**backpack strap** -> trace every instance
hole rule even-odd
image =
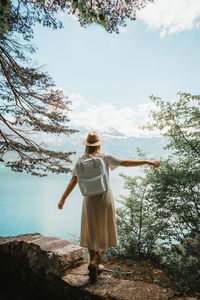
[[[89,154],[84,154],[83,156],[79,158],[78,162],[80,163],[80,167],[82,171],[84,171],[84,167],[83,164],[84,158],[85,156],[89,156],[93,161],[94,167],[97,168],[97,166],[96,162],[95,157]]]
[[[94,156],[93,156],[90,154],[85,154],[81,157],[81,161],[83,161],[85,156],[89,156],[90,158],[95,159]]]

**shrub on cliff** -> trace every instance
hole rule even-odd
[[[164,136],[168,137],[169,142],[165,148],[173,151],[166,160],[160,160],[160,167],[157,169],[151,168],[146,170],[143,177],[136,176],[134,178],[123,176],[125,180],[125,186],[129,191],[129,196],[123,196],[121,201],[122,207],[116,210],[117,214],[117,224],[119,243],[119,247],[114,251],[116,253],[137,258],[151,256],[161,262],[170,276],[174,277],[177,287],[181,293],[194,295],[196,293],[200,295],[200,278],[199,274],[200,258],[200,174],[199,170],[200,164],[200,96],[186,93],[179,93],[180,99],[173,102],[165,102],[159,98],[155,97],[150,97],[157,106],[159,110],[151,112],[153,121],[144,128],[148,129],[159,128]]]
[[[199,170],[200,164],[200,95],[193,95],[186,93],[179,93],[180,99],[173,102],[165,102],[159,98],[153,97],[151,98],[158,108],[158,110],[151,113],[153,121],[146,127],[150,129],[155,128],[159,128],[164,136],[167,136],[169,141],[166,148],[174,151],[170,156],[161,166],[156,172],[152,172],[151,181],[151,192],[149,197],[153,199],[160,211],[160,216],[166,212],[174,218],[176,227],[174,239],[183,244],[186,239],[200,237],[200,174]],[[191,254],[195,255],[192,249],[193,247],[191,244],[190,249]]]
[[[146,176],[138,176],[132,177],[121,174],[121,176],[125,181],[124,187],[129,192],[127,196],[121,196],[118,202],[122,203],[120,207],[116,209],[117,218],[116,219],[118,236],[119,246],[119,253],[123,255],[139,259],[144,258],[154,257],[157,250],[161,243],[166,246],[169,242],[168,238],[171,234],[173,228],[172,224],[173,222],[166,213],[165,217],[160,218],[156,203],[154,203],[153,199],[149,198],[149,191],[151,188],[151,167],[145,167]]]

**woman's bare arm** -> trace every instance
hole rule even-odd
[[[157,161],[151,160],[122,160],[120,164],[120,166],[129,167],[139,166],[141,165],[148,164],[155,165],[153,166],[157,167],[161,164]]]
[[[58,208],[61,209],[62,209],[65,202],[65,200],[74,188],[76,186],[77,182],[77,176],[72,176],[72,177],[66,189],[61,198],[61,199],[58,204]]]

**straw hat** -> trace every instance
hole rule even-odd
[[[103,144],[104,144],[104,140],[99,137],[98,133],[94,132],[96,131],[93,131],[89,132],[87,137],[83,142],[84,145],[91,146],[97,146]]]

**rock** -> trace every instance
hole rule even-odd
[[[34,300],[47,299],[62,300],[66,299],[73,300],[79,299],[88,300],[97,299],[106,300],[111,299],[118,300],[198,300],[193,298],[178,298],[173,290],[169,288],[164,288],[154,283],[150,284],[142,281],[135,281],[118,279],[104,273],[99,275],[97,281],[93,284],[89,283],[88,270],[88,265],[85,261],[83,248],[75,245],[72,242],[55,237],[48,237],[44,236],[39,233],[34,233],[15,236],[0,237],[0,300],[20,300],[25,299]]]
[[[154,284],[150,284],[142,281],[135,281],[118,279],[111,276],[102,274],[98,276],[98,280],[93,284],[88,284],[88,276],[87,263],[67,272],[63,277],[62,275],[62,280],[69,284],[83,289],[91,294],[102,299],[132,300],[167,300],[172,298],[176,294],[173,290],[169,288],[166,289]]]
[[[26,261],[29,267],[31,272],[41,277],[45,277],[49,274],[60,277],[67,269],[72,268],[83,263],[84,255],[83,249],[69,241],[55,237],[46,237],[38,233],[32,234],[25,234],[16,236],[0,237],[0,256],[3,256],[16,266],[17,262]],[[15,261],[13,262],[14,257]]]

